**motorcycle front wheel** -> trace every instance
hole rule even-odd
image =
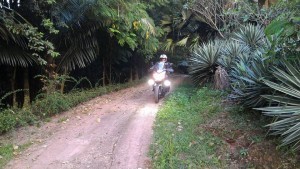
[[[155,103],[158,103],[159,101],[159,85],[156,85],[154,88],[154,97]]]

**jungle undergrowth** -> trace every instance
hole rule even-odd
[[[278,142],[278,138],[266,137],[267,129],[265,126],[269,119],[254,111],[245,109],[240,106],[227,102],[226,97],[226,93],[211,88],[211,86],[199,88],[195,88],[191,84],[187,83],[177,88],[166,100],[165,103],[158,112],[154,126],[154,136],[149,155],[152,160],[152,164],[153,168],[160,168],[164,169],[175,168],[265,168],[295,168],[300,165],[297,161],[297,155],[291,153],[286,155],[283,150],[276,148],[276,142]]]

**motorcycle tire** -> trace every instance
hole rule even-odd
[[[159,92],[159,86],[158,85],[154,87],[154,97],[155,103],[158,103],[159,101],[159,94],[160,90]]]

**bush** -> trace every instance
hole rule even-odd
[[[269,95],[263,96],[274,102],[268,107],[262,108],[258,108],[258,110],[262,110],[264,114],[268,116],[275,117],[275,122],[269,124],[270,130],[272,135],[278,135],[282,136],[282,146],[291,145],[294,150],[300,150],[300,88],[300,82],[299,59],[297,64],[293,65],[288,62],[284,62],[285,69],[276,68],[273,74],[277,78],[277,82],[270,81],[268,80],[264,80],[264,83],[277,92],[273,95]]]
[[[52,115],[57,114],[63,111],[68,110],[71,106],[70,99],[63,94],[56,92],[54,92],[46,96],[45,94],[41,95],[40,96],[32,105],[32,110],[33,114],[34,114],[41,117],[47,117]]]
[[[192,76],[193,82],[197,85],[199,85],[206,82],[212,82],[214,77],[214,75],[218,65],[217,64],[218,59],[221,57],[221,53],[222,43],[221,41],[211,41],[206,44],[204,44],[194,51],[193,50],[192,55],[190,59],[190,68],[189,72]]]
[[[16,126],[17,122],[17,120],[16,115],[12,112],[8,110],[4,110],[6,111],[1,112],[0,117],[0,133],[4,133],[11,130],[12,129]]]
[[[31,113],[29,111],[17,109],[18,110],[7,109],[0,112],[0,133],[4,133],[9,131],[13,129],[14,128],[22,126],[31,125],[35,122],[37,118]]]

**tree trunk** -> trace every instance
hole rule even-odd
[[[14,67],[13,73],[11,81],[12,92],[13,91],[17,90],[16,89],[15,86],[16,88],[15,84],[16,86],[16,75],[17,67]],[[13,98],[12,107],[18,106],[17,105],[17,93],[14,92],[13,94]]]
[[[135,73],[134,80],[138,80],[139,78],[139,74],[138,69],[135,65]]]
[[[29,77],[28,68],[25,68],[24,71],[24,75],[23,73],[24,79],[24,100],[23,107],[27,108],[28,107],[30,106],[30,100],[29,85]]]
[[[108,55],[109,59],[109,74],[108,81],[109,79],[109,84],[111,84],[112,78],[112,56],[113,52],[112,54],[113,50],[113,45],[112,40],[113,39],[109,38],[109,57]]]
[[[65,83],[65,78],[63,78],[61,84],[61,86],[60,91],[62,95],[64,93]],[[67,71],[68,70],[64,69],[63,75],[67,75]]]
[[[130,70],[130,75],[129,82],[132,82],[133,80],[133,70],[131,65]]]
[[[48,73],[48,79],[50,83],[49,86],[45,86],[46,88],[47,94],[49,94],[55,91],[56,87],[56,83],[54,82],[56,74],[55,69],[56,65],[55,65],[53,57],[49,56],[47,56],[47,68],[46,72]]]
[[[105,62],[105,58],[103,55],[103,65],[102,78],[102,83],[103,81],[102,85],[105,86],[106,85],[105,82],[106,77],[105,79],[106,73]]]
[[[109,70],[109,76],[108,81],[109,79],[109,84],[113,83],[112,82],[112,66],[111,59],[110,57]]]
[[[271,5],[276,3],[278,1],[276,0],[258,0],[259,6],[262,7],[266,7],[267,8],[271,6]]]

